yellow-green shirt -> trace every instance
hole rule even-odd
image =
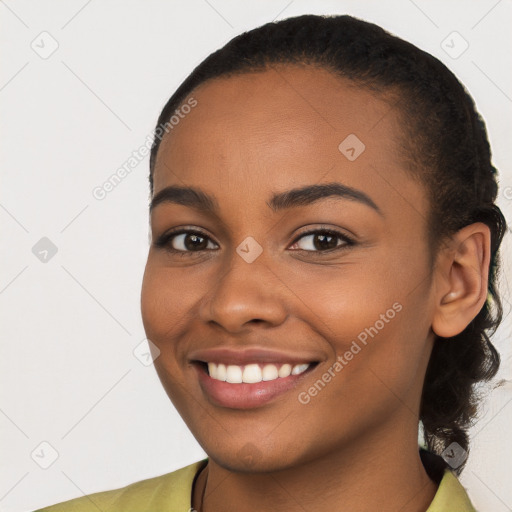
[[[81,497],[41,509],[34,512],[95,512],[99,511],[104,512],[190,512],[192,507],[191,501],[194,478],[206,464],[209,459],[204,459],[170,473],[137,482],[119,489],[96,493]],[[446,469],[434,499],[426,512],[476,512],[465,490],[457,478],[450,470]]]

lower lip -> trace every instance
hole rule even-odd
[[[313,370],[316,365],[312,365],[305,371],[298,375],[294,375],[269,381],[264,381],[257,383],[230,383],[211,378],[202,365],[194,364],[199,376],[200,387],[212,403],[224,407],[236,409],[248,409],[260,407],[266,404],[275,398],[295,388],[301,380]]]

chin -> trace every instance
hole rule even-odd
[[[284,445],[282,450],[275,450],[275,448],[258,446],[250,442],[246,442],[241,448],[222,446],[222,450],[210,450],[203,446],[209,458],[221,467],[230,472],[245,473],[265,473],[282,471],[300,465],[300,454],[289,450],[288,451]]]

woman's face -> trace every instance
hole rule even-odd
[[[197,103],[162,140],[155,168],[151,226],[152,240],[142,287],[142,315],[147,337],[161,351],[154,364],[168,395],[206,453],[224,467],[240,471],[265,471],[281,469],[364,446],[371,450],[400,436],[416,441],[419,403],[425,371],[432,345],[433,286],[426,233],[428,206],[425,189],[407,173],[398,154],[400,127],[396,110],[387,102],[320,69],[281,66],[272,70],[205,82],[190,95]],[[176,228],[192,231],[168,237],[165,246],[154,245],[163,235]],[[194,190],[180,193],[167,187]]]

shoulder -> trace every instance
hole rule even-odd
[[[443,476],[439,485],[438,490],[431,504],[426,512],[476,512],[465,489],[452,471],[448,469],[445,469]]]
[[[91,494],[40,509],[34,512],[85,512],[101,510],[103,512],[141,512],[153,510],[179,512],[189,512],[191,505],[191,496],[193,480],[206,463],[208,459],[204,459],[170,473],[133,483],[122,488]]]

